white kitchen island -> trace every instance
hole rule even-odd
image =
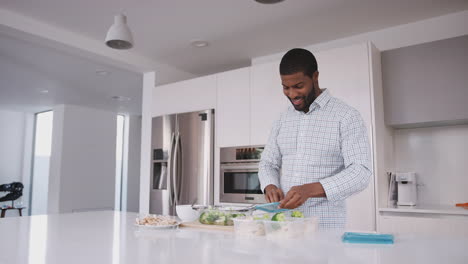
[[[248,239],[236,238],[234,234],[226,231],[210,231],[187,228],[167,230],[158,230],[144,229],[134,226],[136,214],[110,211],[40,216],[5,218],[0,220],[0,264],[26,263],[31,264],[124,264],[137,263],[141,264],[152,263],[211,263],[215,264],[228,263],[238,263],[242,264],[255,263],[275,264],[280,263],[386,263],[390,264],[413,263],[468,263],[468,238],[419,237],[411,235],[396,236],[395,245],[361,245],[343,244],[340,239],[341,232],[321,232],[307,239],[277,242],[269,241],[264,238]]]

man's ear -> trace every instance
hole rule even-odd
[[[319,73],[318,71],[315,71],[313,75],[313,80],[314,82],[318,81]]]

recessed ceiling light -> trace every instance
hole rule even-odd
[[[49,90],[45,89],[41,90],[40,89],[39,93],[44,94],[50,93],[49,92]]]
[[[191,45],[198,48],[206,47],[210,44],[206,41],[202,40],[193,40],[192,42],[191,40]]]
[[[263,4],[275,4],[283,1],[285,0],[254,0],[257,2]]]
[[[131,98],[123,96],[112,96],[111,98],[114,100],[122,102],[126,101],[130,101],[131,99]]]
[[[110,73],[109,71],[101,70],[97,70],[96,73],[97,75],[102,76],[106,76],[110,74]]]

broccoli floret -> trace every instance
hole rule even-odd
[[[285,221],[286,218],[284,213],[282,212],[278,213],[276,213],[272,218],[271,220],[274,221]]]
[[[219,215],[219,217],[214,221],[214,225],[221,225],[223,226],[227,224],[227,220],[228,218],[224,215]]]
[[[237,214],[231,214],[231,218],[235,218],[245,216],[245,214],[241,213]]]
[[[225,217],[224,213],[216,211],[207,211],[203,213],[202,213],[199,218],[200,223],[205,224],[219,224],[219,223],[221,220],[224,224],[225,218]]]
[[[245,216],[246,215],[242,213],[239,213],[235,214],[226,214],[226,219],[225,224],[226,226],[230,226],[234,225],[234,223],[232,219],[234,218],[241,217]]]
[[[208,219],[209,217],[209,213],[208,212],[204,212],[200,215],[199,220],[199,222],[203,224],[209,224]]]
[[[304,218],[304,216],[302,212],[298,211],[295,211],[291,212],[291,217],[302,218]]]

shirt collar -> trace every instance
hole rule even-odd
[[[328,89],[324,88],[326,89],[322,89],[322,93],[316,98],[312,104],[316,104],[317,105],[321,108],[323,108],[328,102],[331,98],[331,96],[328,90]]]
[[[295,111],[302,114],[308,114],[312,112],[313,110],[317,108],[317,107],[322,108],[330,101],[331,97],[331,96],[327,88],[323,88],[325,89],[322,89],[322,93],[317,97],[311,105],[310,104],[309,110],[307,113],[303,113],[305,112],[295,110],[294,106],[292,105],[289,106],[289,109],[291,109],[291,111]]]

